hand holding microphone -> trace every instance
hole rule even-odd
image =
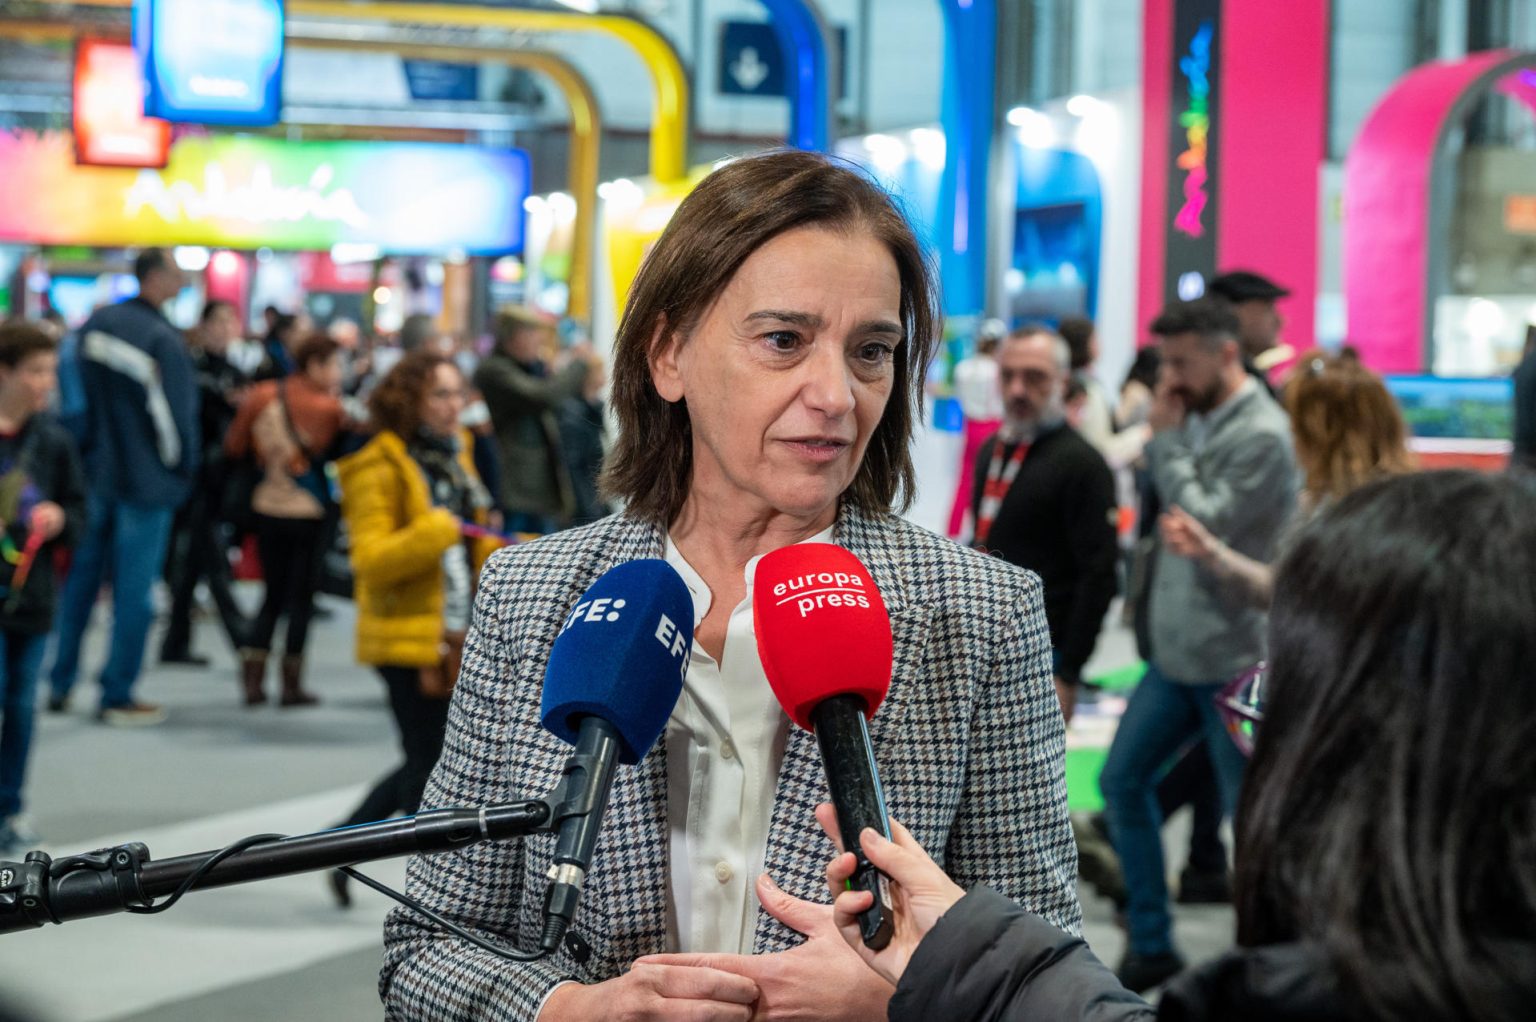
[[[866,964],[893,985],[897,984],[921,941],[948,909],[966,893],[947,876],[903,825],[894,819],[890,820],[894,841],[868,828],[861,835],[861,846],[867,859],[892,880],[891,893],[893,924],[893,938],[879,951],[869,948],[862,939],[861,914],[870,907],[872,896],[868,891],[849,889],[848,882],[859,866],[855,856],[843,850],[832,805],[818,805],[815,815],[840,852],[827,866],[827,877],[834,904],[834,921],[841,935]]]
[[[892,833],[866,724],[889,691],[893,665],[893,641],[889,617],[868,569],[852,553],[836,545],[807,543],[782,548],[759,559],[753,587],[754,623],[760,658],[772,690],[790,718],[817,737],[840,833],[840,846],[855,855],[856,867],[846,879],[849,890],[869,892],[871,902],[860,914],[862,940],[870,949],[881,950],[893,935],[888,884],[863,852],[860,834],[867,828],[889,838]]]

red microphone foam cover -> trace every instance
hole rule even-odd
[[[853,694],[864,700],[867,716],[872,716],[889,691],[893,665],[893,641],[889,616],[869,570],[847,549],[832,544],[809,543],[783,547],[760,558],[755,571],[753,595],[754,626],[760,658],[772,690],[786,713],[801,727],[813,731],[810,715],[816,705],[831,696]]]

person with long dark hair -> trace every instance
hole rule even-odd
[[[379,781],[345,822],[349,825],[417,812],[428,777],[441,751],[451,691],[457,676],[479,566],[495,547],[494,539],[472,542],[464,536],[464,523],[484,525],[492,502],[474,467],[472,438],[459,422],[465,405],[465,380],[452,359],[427,347],[407,353],[370,394],[370,421],[379,431],[363,448],[339,461],[343,515],[349,532],[357,608],[357,658],[376,668],[385,683],[404,755],[404,762]],[[330,873],[333,894],[342,906],[350,904],[344,873]]]
[[[892,1022],[941,1018],[981,1022],[1018,1020],[1243,1019],[1373,1022],[1514,1022],[1531,1018],[1536,1004],[1536,738],[1536,687],[1529,676],[1536,657],[1536,495],[1509,477],[1457,471],[1405,475],[1370,483],[1344,496],[1301,530],[1276,572],[1265,705],[1237,823],[1237,950],[1173,980],[1156,1010],[1122,988],[1084,943],[982,886],[963,893],[901,827],[893,844],[864,830],[862,849],[896,883],[897,936],[877,954],[859,941],[855,913],[867,906],[866,896],[842,888],[854,859],[842,854],[827,867],[839,928],[865,961],[898,987],[891,1003]],[[832,834],[831,806],[821,806],[817,815]]]

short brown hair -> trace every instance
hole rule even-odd
[[[0,366],[13,369],[33,355],[45,352],[51,353],[57,351],[57,344],[51,336],[33,324],[21,320],[0,325]]]
[[[302,373],[312,362],[328,360],[342,350],[340,344],[324,332],[316,332],[309,335],[295,347],[292,357],[296,369]]]
[[[625,500],[629,515],[665,525],[682,509],[691,476],[692,434],[686,402],[669,403],[655,390],[648,365],[660,327],[686,338],[744,262],[758,249],[777,236],[801,227],[867,231],[887,247],[896,265],[901,285],[901,319],[904,337],[895,355],[892,393],[845,499],[865,512],[908,508],[915,493],[915,473],[908,450],[914,425],[921,413],[925,376],[942,320],[933,272],[910,225],[891,197],[860,169],[827,155],[793,150],[778,150],[735,160],[707,176],[682,203],[639,270],[620,324],[613,354],[612,405],[620,427],[600,480],[605,496]]]
[[[415,436],[421,424],[421,402],[439,365],[456,366],[450,358],[428,348],[419,348],[404,355],[376,386],[369,396],[368,407],[372,425],[379,430],[387,430],[408,441]]]
[[[1372,480],[1413,470],[1414,461],[1406,446],[1406,429],[1399,407],[1381,379],[1362,365],[1354,351],[1347,349],[1335,356],[1318,349],[1303,354],[1285,387],[1284,402],[1291,419],[1297,459],[1305,477],[1304,487],[1312,500],[1336,499]]]

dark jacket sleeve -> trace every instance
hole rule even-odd
[[[562,400],[579,394],[589,372],[586,362],[576,361],[546,377],[539,377],[525,371],[507,358],[487,358],[479,365],[473,383],[481,392],[494,420],[499,422],[510,417],[553,410]]]
[[[1114,478],[1102,456],[1085,441],[1079,445],[1082,470],[1072,473],[1076,485],[1065,503],[1069,516],[1064,527],[1078,583],[1060,650],[1059,672],[1066,681],[1075,682],[1093,651],[1118,585],[1116,572],[1119,552],[1116,527],[1117,507]]]
[[[200,422],[201,397],[191,356],[178,332],[168,326],[163,336],[161,356],[158,360],[164,389],[181,443],[181,460],[173,471],[183,479],[195,479],[202,456]]]
[[[74,548],[85,526],[86,514],[86,491],[82,466],[73,438],[61,424],[55,427],[54,441],[56,446],[54,473],[54,491],[49,497],[65,511],[65,526],[53,542],[57,547]]]
[[[1148,1022],[1156,1017],[1153,1008],[1123,987],[1080,938],[1072,937],[989,888],[976,887],[948,911],[917,948],[888,1007],[890,1022],[930,1022],[936,1018],[977,1022]]]

